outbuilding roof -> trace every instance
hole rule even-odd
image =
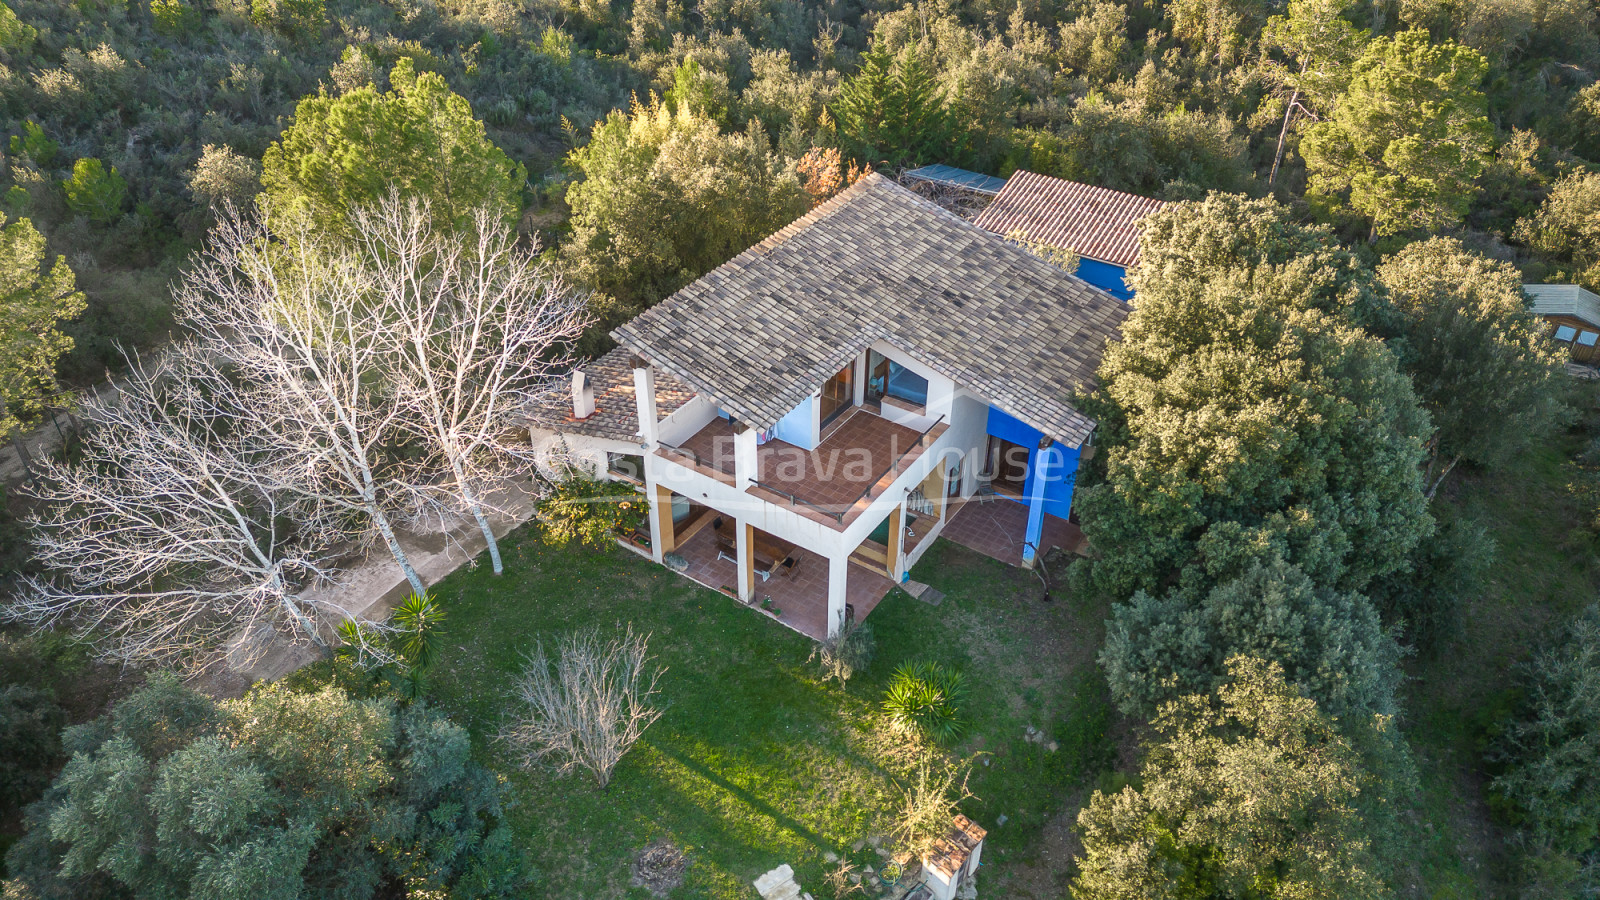
[[[1002,236],[1020,232],[1029,241],[1072,251],[1084,257],[1127,268],[1135,265],[1139,258],[1139,220],[1165,206],[1164,201],[1020,170],[1013,174],[998,195],[974,220],[977,225]]]
[[[998,194],[1006,183],[1005,179],[942,164],[936,164],[921,167],[904,172],[901,178],[930,182],[947,187],[960,189],[990,196]]]
[[[1542,316],[1562,315],[1576,317],[1600,329],[1600,297],[1576,284],[1524,284],[1524,289],[1533,299],[1533,311]]]
[[[1070,394],[1090,385],[1107,341],[1116,338],[1128,310],[1121,302],[1027,250],[972,225],[880,176],[872,173],[806,215],[612,332],[614,338],[755,428],[768,429],[871,343],[884,341],[987,402],[1071,446],[1082,445],[1094,424],[1071,405]]]
[[[594,394],[595,412],[583,419],[575,419],[570,392],[555,391],[524,410],[524,418],[527,423],[566,433],[637,442],[639,433],[636,393],[630,351],[620,346],[602,356],[575,367],[587,375]],[[655,380],[657,411],[663,417],[670,415],[695,396],[694,391],[672,376],[658,371]]]

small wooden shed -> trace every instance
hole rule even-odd
[[[1600,297],[1576,284],[1528,284],[1523,287],[1533,299],[1533,310],[1551,324],[1551,338],[1569,349],[1572,362],[1592,366],[1600,365]]]

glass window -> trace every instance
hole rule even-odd
[[[1554,335],[1556,340],[1564,342],[1571,341],[1576,333],[1576,329],[1570,326],[1561,325],[1557,327]]]
[[[1583,331],[1578,334],[1577,343],[1581,346],[1594,346],[1600,337],[1600,333],[1589,331]]]
[[[885,394],[920,406],[926,404],[929,385],[927,379],[895,362],[889,361]]]
[[[644,481],[644,461],[641,455],[613,453],[608,453],[608,469],[611,474],[633,481],[640,482]]]

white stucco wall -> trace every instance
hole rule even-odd
[[[928,381],[927,401],[922,414],[894,405],[896,401],[887,399],[882,403],[882,415],[886,419],[920,431],[927,429],[937,421],[942,414],[949,423],[951,411],[951,402],[955,392],[955,386],[952,380],[931,370],[889,344],[879,342],[870,347],[873,351],[905,367]]]
[[[661,418],[659,426],[659,437],[661,441],[673,446],[677,446],[703,428],[717,415],[717,406],[703,395],[697,395],[688,402],[668,416]]]

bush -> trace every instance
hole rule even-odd
[[[886,691],[882,708],[892,725],[898,730],[919,732],[935,740],[948,743],[959,737],[966,726],[958,708],[966,696],[962,673],[933,662],[917,661],[902,665],[894,674]]]
[[[100,160],[92,158],[78,159],[74,165],[72,175],[63,185],[67,206],[75,213],[85,216],[97,224],[106,225],[119,217],[127,198],[127,185],[114,166],[108,170]]]
[[[11,136],[9,143],[10,151],[13,156],[23,157],[40,169],[48,169],[54,161],[59,149],[59,144],[47,136],[39,125],[30,120],[23,123],[23,133]]]
[[[427,675],[437,660],[446,613],[430,595],[413,593],[395,609],[390,627],[384,630],[352,620],[345,621],[338,629],[342,643],[335,654],[342,660],[367,672],[374,683],[368,690],[379,682],[386,682],[405,700],[417,700],[424,694]]]
[[[629,627],[621,636],[603,640],[597,628],[565,635],[556,641],[552,659],[540,641],[530,656],[516,696],[526,708],[517,712],[501,736],[526,769],[547,764],[563,775],[583,769],[592,773],[603,790],[608,786],[615,766],[662,712],[649,704],[663,670],[650,668],[646,636],[635,635]]]
[[[814,647],[809,660],[818,666],[824,683],[830,680],[837,680],[842,684],[870,664],[875,650],[875,641],[870,625],[859,623],[852,619],[843,620],[836,634],[821,641]]]
[[[10,684],[0,689],[0,810],[14,809],[36,798],[49,783],[52,770],[60,759],[60,732],[65,723],[65,714],[51,692],[31,685]]]
[[[160,33],[172,36],[182,36],[197,26],[200,20],[199,12],[182,0],[150,0],[150,10],[155,30]]]
[[[566,546],[574,542],[597,549],[609,549],[618,535],[648,528],[649,505],[642,494],[629,483],[594,479],[588,472],[575,465],[565,465],[549,482],[550,495],[538,504],[538,517],[545,540],[555,546]]]
[[[252,20],[258,25],[271,28],[289,36],[311,36],[321,31],[326,23],[325,0],[251,0],[250,7]]]
[[[493,775],[473,762],[467,731],[421,706],[399,709],[387,702],[354,700],[334,688],[303,695],[275,685],[257,689],[242,699],[218,703],[161,675],[91,724],[69,729],[64,740],[73,757],[41,801],[29,810],[27,833],[6,857],[16,891],[38,897],[208,897],[224,900],[301,896],[353,899],[404,894],[476,898],[520,896],[523,883],[507,833],[499,824],[499,788]]]
[[[229,147],[206,144],[195,166],[188,174],[187,185],[194,198],[215,209],[229,204],[242,210],[252,202],[261,189],[261,165],[254,160],[237,153]]]
[[[1549,196],[1534,215],[1518,222],[1514,236],[1534,251],[1561,264],[1560,275],[1577,282],[1594,291],[1600,291],[1600,173],[1576,170],[1558,180]]]
[[[1448,644],[1461,633],[1463,606],[1485,591],[1498,548],[1485,527],[1466,518],[1452,518],[1442,524],[1432,537],[1426,538],[1413,550],[1409,564],[1372,584],[1369,592],[1385,622],[1399,630],[1400,638],[1421,652],[1432,653]]]
[[[1227,660],[1241,655],[1268,660],[1280,665],[1285,678],[1317,702],[1330,716],[1361,719],[1372,714],[1393,714],[1400,650],[1383,630],[1369,601],[1359,594],[1318,588],[1300,569],[1279,559],[1257,563],[1241,576],[1218,585],[1196,601],[1176,590],[1161,600],[1141,591],[1128,603],[1116,606],[1100,658],[1119,709],[1146,718],[1179,696],[1209,693],[1228,680]]]

